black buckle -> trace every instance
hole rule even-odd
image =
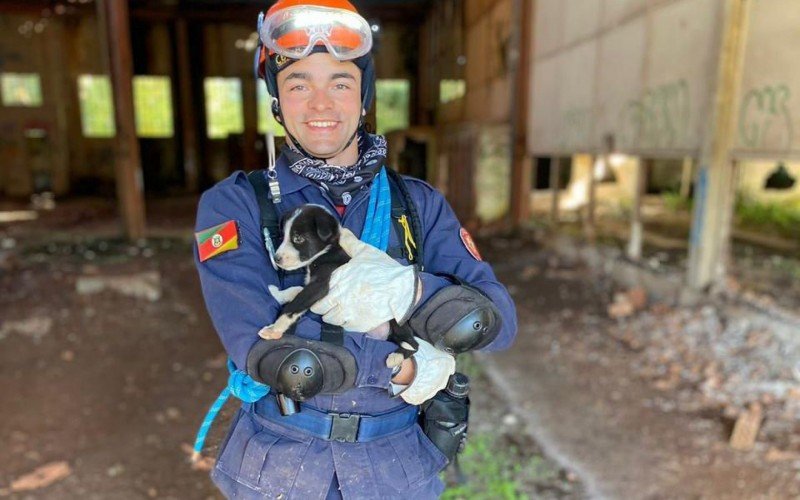
[[[331,413],[332,423],[329,439],[335,441],[352,443],[356,442],[361,418],[362,415],[342,413],[343,414]]]

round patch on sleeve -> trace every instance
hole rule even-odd
[[[462,227],[460,230],[460,236],[463,243],[471,255],[478,261],[482,261],[482,258],[479,252],[477,247],[468,231]]]

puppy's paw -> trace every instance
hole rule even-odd
[[[285,332],[278,328],[274,325],[270,325],[263,328],[257,334],[262,338],[268,340],[275,340],[280,339]]]
[[[274,285],[269,285],[268,288],[271,295],[277,300],[279,304],[284,305],[291,301],[302,291],[303,287],[298,286],[287,288],[289,289],[281,290],[276,286]]]
[[[387,358],[386,362],[386,366],[390,368],[394,368],[401,365],[405,358],[402,353],[395,352],[390,354]]]
[[[416,352],[418,349],[418,343],[416,342],[415,341],[413,345],[408,342],[404,341],[400,343],[400,347],[403,349],[412,353]]]

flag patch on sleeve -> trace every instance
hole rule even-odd
[[[482,258],[475,243],[474,242],[469,232],[466,229],[462,228],[460,230],[460,235],[462,242],[471,255],[478,261],[482,261]]]
[[[231,220],[208,229],[195,233],[198,251],[199,260],[202,262],[239,247],[239,239],[237,223],[233,220]]]

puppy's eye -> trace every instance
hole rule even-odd
[[[292,243],[295,244],[302,244],[305,240],[305,238],[299,235],[293,235],[292,238]]]

